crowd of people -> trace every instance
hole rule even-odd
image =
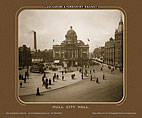
[[[28,78],[29,80],[29,70],[28,69],[23,73],[25,74],[20,73],[19,76],[19,80],[22,80],[23,80],[25,84]],[[22,81],[20,83],[20,88],[22,88]]]
[[[100,65],[100,72],[102,72],[102,76],[101,77],[95,76],[96,70],[94,69],[89,69],[91,70],[84,69],[84,70],[83,72],[83,68],[77,68],[77,72],[78,70],[80,73],[84,73],[82,75],[86,76],[86,77],[90,78],[90,81],[94,81],[98,84],[100,84],[100,79],[105,80],[106,80],[106,77],[103,71],[104,70],[104,66],[102,65]],[[42,79],[43,85],[43,87],[44,85],[47,90],[50,84],[51,86],[53,81],[54,83],[55,81],[60,79],[59,75],[55,73],[54,74],[52,79],[52,81],[50,77],[49,80],[46,75],[46,73],[44,73]],[[64,73],[68,73],[64,71],[60,72],[62,73],[61,77],[61,81],[62,79],[64,82],[65,78]],[[75,79],[75,73],[73,73],[72,75],[71,73],[71,78],[72,80]],[[108,65],[108,69],[109,69],[111,73],[116,69],[112,68],[111,69]],[[38,87],[37,90],[37,94],[39,90],[39,89]]]
[[[98,71],[102,72],[102,76],[101,77],[99,76],[98,78],[97,74],[95,74],[98,70],[95,69],[97,68],[84,68],[80,67],[80,68],[78,67],[76,68],[78,72],[79,71],[81,73],[82,79],[85,77],[90,78],[90,81],[94,81],[98,84],[100,84],[100,79],[105,80],[106,78],[106,76],[103,71],[104,69],[103,65],[100,65],[99,69],[101,69]],[[46,72],[43,73],[42,80],[42,86],[46,88],[47,89],[49,89],[51,85],[58,80],[60,80],[65,81],[66,79],[65,78],[65,74],[68,73],[66,69],[65,71],[61,71],[61,75],[60,75],[56,73],[54,73],[52,77],[48,78],[50,77],[47,77]],[[22,82],[26,83],[27,79],[29,79],[29,71],[27,68],[27,72],[26,70],[24,74],[21,74],[20,72],[19,76],[19,80],[23,80],[24,81],[20,81],[20,88],[22,88]],[[77,79],[75,74],[73,70],[73,74],[72,72],[71,77],[72,80]],[[116,69],[114,68],[113,68],[109,66],[108,65],[108,69],[109,69],[111,73]],[[36,95],[40,95],[40,91],[38,86]]]
[[[62,73],[60,77],[58,74],[54,73],[52,79],[47,77],[46,73],[44,71],[42,78],[42,86],[46,88],[47,89],[49,89],[49,85],[53,85],[53,83],[60,79],[63,81],[65,81],[65,77],[66,71],[61,71],[61,73]],[[74,79],[75,79],[75,73],[73,73],[72,75],[71,73],[71,78]],[[36,95],[40,95],[39,88],[38,86]]]

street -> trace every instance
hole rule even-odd
[[[117,102],[121,100],[123,96],[123,81],[122,74],[119,70],[115,70],[112,74],[107,67],[103,67],[103,71],[100,71],[100,65],[95,67],[95,74],[93,75],[93,79],[94,80],[90,81],[90,75],[89,77],[79,81],[75,83],[58,89],[51,91],[44,92],[39,96],[34,95],[30,95],[20,96],[20,99],[25,102]],[[100,78],[99,79],[99,83],[96,83],[96,77]],[[105,79],[104,80],[102,76],[103,74],[105,75]]]

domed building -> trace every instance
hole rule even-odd
[[[89,45],[85,45],[83,41],[79,40],[77,40],[77,35],[75,31],[73,30],[72,25],[69,30],[67,32],[65,36],[65,40],[60,44],[62,45],[53,45],[53,56],[54,60],[58,60],[63,63],[66,63],[68,67],[72,66],[85,65],[88,63],[89,55]]]

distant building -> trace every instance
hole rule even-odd
[[[111,38],[110,39],[109,41],[105,43],[105,48],[104,61],[106,64],[111,65],[117,67],[119,67],[121,70],[123,67],[123,24],[122,17],[119,23],[118,27],[119,28],[115,30],[115,39]]]
[[[31,65],[32,60],[30,48],[26,47],[26,45],[23,45],[23,47],[19,47],[19,67],[27,67]]]
[[[32,54],[32,62],[35,63],[48,62],[53,62],[53,50],[51,49],[48,50],[46,49],[44,50],[40,51],[42,50],[33,51]]]
[[[94,58],[98,58],[102,60],[104,60],[104,47],[98,47],[100,48],[95,48],[93,52],[93,56]]]
[[[112,65],[113,66],[115,62],[115,40],[112,38],[110,38],[108,42],[105,43],[105,50],[104,63],[109,64],[107,65]]]
[[[42,50],[41,52],[38,48],[38,50],[34,51],[36,50],[32,51],[32,63],[39,63],[43,62]]]
[[[84,64],[82,65],[86,65],[88,64],[89,56],[89,45],[85,45],[83,41],[79,40],[77,40],[77,36],[76,32],[72,29],[72,25],[70,28],[70,30],[68,30],[66,35],[65,36],[65,40],[60,44],[62,45],[53,45],[53,59],[56,60],[60,60],[62,62],[66,63],[68,67],[69,66],[75,66],[80,65]]]

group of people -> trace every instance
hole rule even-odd
[[[99,78],[97,76],[95,80],[97,84],[101,83],[99,82]],[[90,80],[91,81],[93,81],[93,77],[91,73]],[[102,79],[105,80],[105,75],[103,73]]]
[[[48,79],[45,72],[44,73],[42,77],[42,86],[45,86],[46,89],[48,89],[50,84],[51,85],[52,85],[52,81],[54,82],[56,82],[54,81],[59,79],[59,75],[55,73],[54,74],[52,79],[51,81],[51,78]],[[40,95],[39,88],[38,86],[37,91],[36,95],[38,95],[36,96]],[[62,80],[64,80],[64,76],[62,71]]]
[[[26,83],[26,80],[29,79],[29,73],[28,68],[27,70],[24,75],[24,77],[20,72],[19,76],[19,80],[24,80],[24,83]],[[22,88],[22,82],[20,82],[20,88]]]
[[[115,68],[110,66],[108,66],[108,69],[110,69],[111,73],[115,70]]]
[[[100,78],[96,77],[95,81],[98,85],[100,83],[99,80],[99,79]],[[90,75],[91,73],[90,80],[91,82],[93,79],[92,72],[90,69]],[[103,65],[101,65],[100,71],[103,71]],[[105,80],[105,75],[103,73],[102,79]],[[95,69],[93,69],[93,73],[95,73]]]
[[[45,86],[46,89],[48,89],[48,86],[53,84],[51,84],[51,79],[50,77],[48,81],[48,79],[45,72],[44,73],[42,77],[42,84],[43,82],[42,86]]]
[[[44,87],[48,89],[48,86],[51,85],[52,85],[52,81],[55,82],[57,80],[59,80],[59,75],[55,73],[54,74],[52,80],[51,79],[51,78],[48,79],[45,72],[44,73],[42,77],[42,84],[43,82],[42,86],[46,86]],[[64,80],[64,76],[62,72],[62,80]]]

